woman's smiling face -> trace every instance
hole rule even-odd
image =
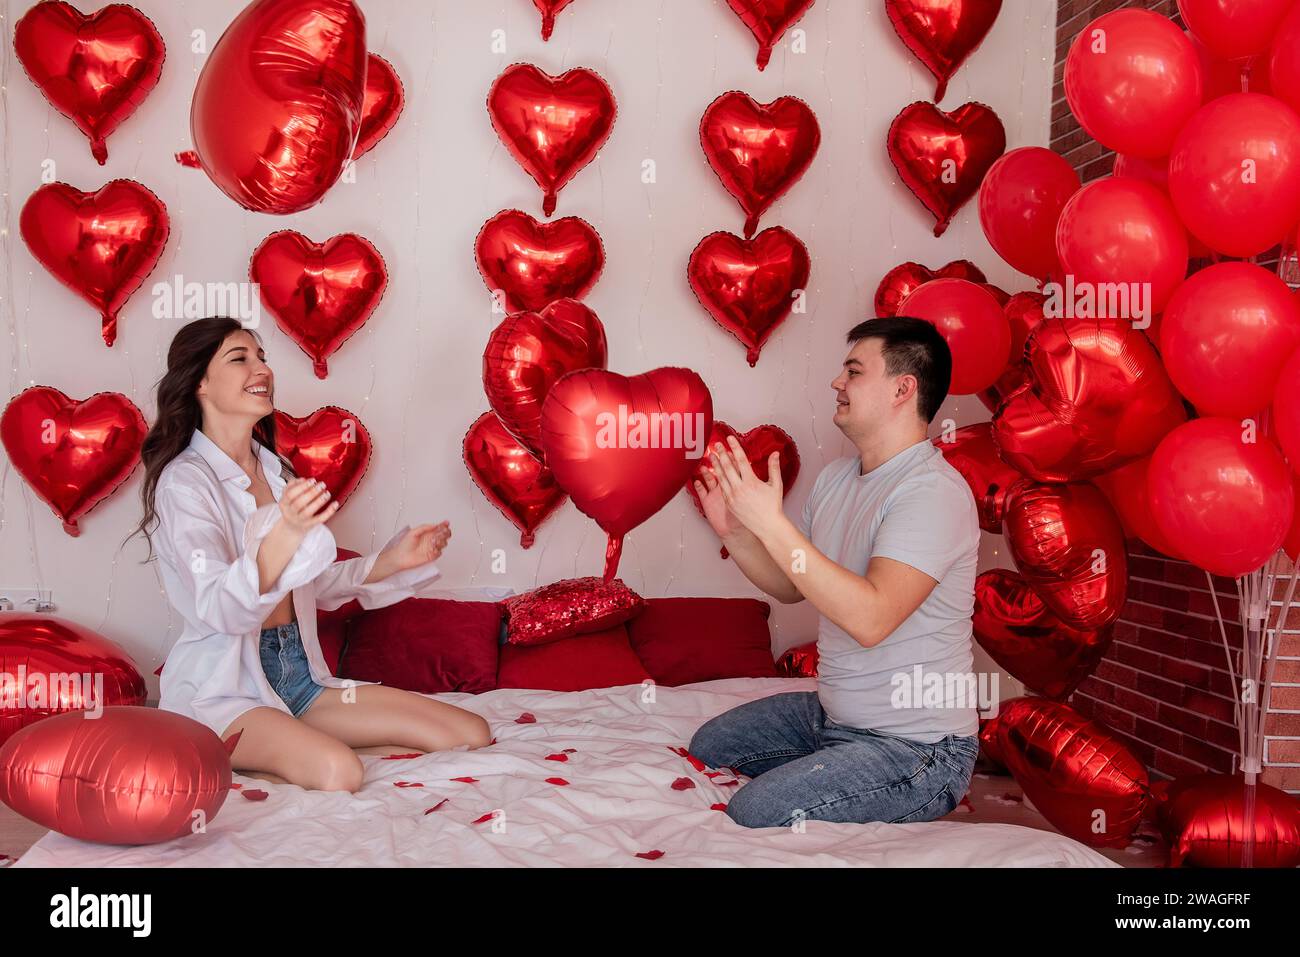
[[[264,350],[251,332],[241,329],[228,335],[216,351],[198,388],[197,395],[206,415],[218,415],[259,420],[273,411],[274,379],[272,369],[266,364]]]

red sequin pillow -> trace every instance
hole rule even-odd
[[[629,620],[644,608],[646,602],[618,578],[606,583],[600,576],[561,580],[503,600],[507,617],[507,645],[539,645],[582,634],[606,630]]]

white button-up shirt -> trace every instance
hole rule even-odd
[[[441,575],[433,562],[402,571],[376,583],[365,583],[380,552],[336,563],[336,540],[324,523],[311,527],[271,590],[261,594],[256,555],[261,542],[281,517],[278,501],[287,483],[280,458],[257,442],[253,443],[276,502],[258,508],[245,471],[199,429],[194,430],[190,445],[163,469],[156,489],[155,506],[159,521],[153,536],[167,597],[184,619],[184,631],[167,657],[161,676],[159,707],[194,718],[221,735],[244,712],[263,705],[291,713],[266,679],[259,656],[262,624],[289,592],[313,680],[331,688],[374,683],[340,679],[331,674],[320,650],[316,628],[316,609],[332,610],[355,598],[365,608],[380,608],[421,593]],[[410,526],[404,526],[383,547],[397,542]]]

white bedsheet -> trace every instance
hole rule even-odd
[[[711,805],[725,804],[736,790],[729,772],[710,778],[671,748],[684,748],[703,721],[743,702],[778,692],[816,688],[813,679],[729,679],[676,688],[654,687],[651,702],[640,685],[575,693],[500,690],[479,695],[449,694],[436,696],[485,716],[499,743],[476,751],[456,751],[393,759],[365,755],[366,781],[358,793],[316,792],[235,775],[242,788],[264,790],[269,797],[255,802],[233,792],[205,832],[157,846],[121,847],[82,842],[51,832],[35,844],[14,867],[193,866],[645,866],[1022,866],[1115,867],[1112,861],[1065,836],[1013,825],[940,822],[904,825],[807,823],[802,834],[786,828],[744,829]],[[674,789],[673,783],[685,777],[695,787]],[[535,723],[517,723],[522,713],[534,715]],[[475,783],[454,782],[456,777],[474,777]]]

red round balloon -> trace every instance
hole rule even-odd
[[[1002,0],[886,0],[885,10],[896,32],[908,48],[937,79],[934,102],[943,101],[949,79],[979,46],[993,25],[1002,6]]]
[[[746,216],[743,233],[747,239],[755,234],[760,216],[803,176],[818,151],[822,134],[815,116],[805,101],[785,95],[765,104],[756,101],[743,92],[731,91],[718,96],[703,112],[699,130],[700,143],[709,164],[725,188],[739,203]]]
[[[1066,204],[1057,223],[1056,250],[1064,272],[1073,278],[1076,288],[1083,283],[1098,291],[1110,284],[1121,283],[1142,295],[1148,315],[1159,314],[1187,273],[1189,252],[1186,232],[1169,198],[1161,190],[1147,182],[1111,176],[1084,185]],[[1130,304],[1129,314],[1118,318],[1138,319]]]
[[[540,310],[560,298],[581,299],[594,285],[603,270],[605,259],[603,244],[594,227],[584,219],[569,216],[545,224],[517,209],[501,211],[485,223],[476,238],[475,255],[480,274],[494,295],[500,290],[501,306],[509,313]]]
[[[1293,6],[1295,0],[1178,0],[1178,10],[1183,22],[1214,56],[1227,60],[1237,59],[1256,55],[1268,49],[1282,19]]]
[[[1300,116],[1280,100],[1254,92],[1223,96],[1201,107],[1181,131],[1171,151],[1169,167],[1169,195],[1188,230],[1212,249],[1229,256],[1247,257],[1262,253],[1288,236],[1300,218]]]
[[[693,250],[687,265],[688,281],[697,299],[719,325],[746,347],[746,359],[751,367],[756,365],[763,345],[788,316],[796,303],[796,297],[806,290],[810,272],[810,257],[804,244],[792,233],[782,227],[769,227],[748,241],[723,230],[709,234]]]
[[[1007,152],[991,166],[980,187],[979,202],[980,221],[985,235],[996,252],[1015,269],[1038,280],[1061,273],[1055,247],[1056,225],[1065,203],[1080,187],[1079,176],[1065,159],[1053,151],[1040,147],[1024,147]]]
[[[1117,178],[1124,178],[1144,180],[1156,186],[1168,197],[1168,157],[1146,158],[1116,154],[1111,175]],[[1189,232],[1187,236],[1190,259],[1209,259],[1213,254],[1207,246]],[[1152,335],[1152,330],[1148,329],[1148,336]]]
[[[1267,70],[1269,90],[1259,92],[1270,92],[1279,99],[1291,106],[1293,110],[1300,112],[1300,5],[1294,5],[1279,24],[1267,57],[1262,57],[1257,70]]]
[[[165,45],[153,22],[133,6],[115,2],[87,16],[63,0],[48,0],[33,5],[14,27],[14,51],[31,80],[58,111],[71,119],[90,140],[92,154],[101,166],[107,162],[106,140],[139,106],[158,82],[165,58]]]
[[[767,66],[774,46],[791,26],[800,19],[815,0],[727,0],[729,6],[751,32],[758,43],[757,67],[761,72]]]
[[[976,503],[980,528],[994,534],[1001,534],[1003,518],[1007,496],[1015,487],[1027,481],[1022,474],[1001,460],[991,436],[991,423],[984,422],[961,427],[950,435],[945,433],[934,439],[933,443],[943,454],[948,463],[960,473],[970,487]]]
[[[605,80],[593,71],[583,68],[570,69],[557,78],[528,63],[515,63],[500,74],[491,86],[486,103],[493,127],[514,158],[544,192],[543,211],[548,218],[555,210],[558,192],[591,161],[610,135],[617,112],[613,94]]]
[[[520,546],[526,549],[534,545],[536,529],[565,502],[566,495],[556,483],[553,473],[508,432],[494,413],[486,411],[473,423],[463,439],[462,448],[463,459],[473,481],[484,495],[520,532]]]
[[[64,530],[73,537],[80,535],[79,520],[123,485],[139,461],[142,445],[148,429],[142,413],[126,396],[111,392],[97,393],[84,400],[74,400],[53,387],[33,386],[11,399],[0,416],[0,440],[16,470],[62,521]]]
[[[964,259],[949,262],[935,271],[915,262],[905,262],[887,272],[878,285],[873,298],[876,317],[896,316],[902,303],[918,286],[937,278],[958,278],[981,284],[986,283],[986,275],[973,263]]]
[[[1273,431],[1293,470],[1300,475],[1300,350],[1296,350],[1290,357],[1279,373],[1273,399]]]
[[[1206,103],[1221,96],[1240,92],[1271,93],[1268,64],[1263,57],[1251,57],[1235,61],[1223,59],[1216,56],[1194,35],[1189,32],[1188,36],[1200,60],[1205,80],[1203,98]]]
[[[341,234],[319,244],[291,229],[270,234],[252,254],[249,272],[251,281],[258,284],[261,300],[276,319],[277,325],[311,358],[316,376],[324,380],[328,374],[327,360],[370,318],[383,296],[388,282],[387,266],[377,249],[367,239],[352,233]]]
[[[1011,332],[1011,348],[1008,364],[993,385],[979,393],[979,399],[993,414],[1007,398],[1026,384],[1025,348],[1031,333],[1044,320],[1043,309],[1046,297],[1042,293],[1020,292],[1008,298],[1003,307]]]
[[[296,417],[277,409],[275,413],[277,452],[289,460],[297,476],[321,480],[341,509],[363,479],[371,456],[372,444],[370,434],[355,415],[339,406],[323,406],[305,417]]]
[[[984,178],[1006,147],[1005,129],[994,111],[982,103],[967,103],[948,113],[927,102],[915,102],[904,108],[893,120],[887,136],[888,153],[902,180],[936,219],[934,236],[941,236],[958,210],[977,193]]]
[[[935,325],[949,345],[953,361],[950,393],[954,395],[974,394],[987,388],[995,382],[1006,366],[1010,355],[1011,333],[1005,314],[992,295],[975,283],[959,279],[936,279],[921,286],[900,305],[900,314],[925,320]]]
[[[1180,129],[1201,104],[1204,78],[1196,51],[1184,33],[1165,16],[1146,10],[1129,8],[1108,12],[1085,26],[1075,38],[1066,57],[1063,76],[1066,100],[1084,130],[1109,150],[1146,157],[1167,155]]]
[[[1252,840],[1251,859],[1253,867],[1292,868],[1300,867],[1300,802],[1293,796],[1261,782],[1255,784],[1253,811],[1248,815],[1247,787],[1240,775],[1205,774],[1182,777],[1172,783],[1157,812],[1157,820],[1169,846],[1171,867],[1239,868],[1245,866],[1244,852],[1247,839]]]
[[[1112,471],[1095,476],[1092,481],[1106,496],[1119,518],[1127,536],[1140,539],[1153,549],[1172,558],[1182,558],[1177,550],[1160,531],[1152,513],[1149,493],[1148,476],[1151,455],[1147,455],[1132,461]]]
[[[351,158],[356,160],[374,148],[394,127],[404,109],[405,101],[404,88],[400,78],[391,64],[382,57],[372,53],[368,55],[362,114],[356,145]]]
[[[1259,413],[1272,402],[1282,367],[1300,342],[1300,307],[1288,286],[1271,271],[1250,263],[1229,262],[1212,265],[1193,274],[1177,290],[1166,307],[1161,324],[1160,351],[1173,384],[1201,414],[1239,418]]]
[[[542,454],[541,417],[544,400],[555,382],[566,373],[587,368],[606,368],[607,345],[604,327],[593,311],[576,300],[562,299],[552,303],[539,312],[523,312],[506,317],[490,335],[483,355],[482,374],[484,389],[491,407],[505,429],[537,456]]]
[[[164,203],[147,188],[131,180],[112,180],[94,193],[83,192],[63,182],[42,186],[29,197],[20,214],[20,233],[34,256],[56,278],[96,308],[101,314],[101,334],[108,347],[116,340],[118,313],[158,263],[170,233],[170,220]]]
[[[365,101],[367,65],[365,20],[354,0],[253,0],[231,23],[207,57],[195,87],[190,116],[192,141],[202,168],[223,193],[248,210],[276,214],[295,213],[319,203],[350,162],[360,133]]]
[[[1272,442],[1257,434],[1248,442],[1242,424],[1235,420],[1211,417],[1197,419],[1177,427],[1161,442],[1152,457],[1148,477],[1152,510],[1161,531],[1188,561],[1212,573],[1235,578],[1259,569],[1281,546],[1293,521],[1294,494],[1286,463]]]

